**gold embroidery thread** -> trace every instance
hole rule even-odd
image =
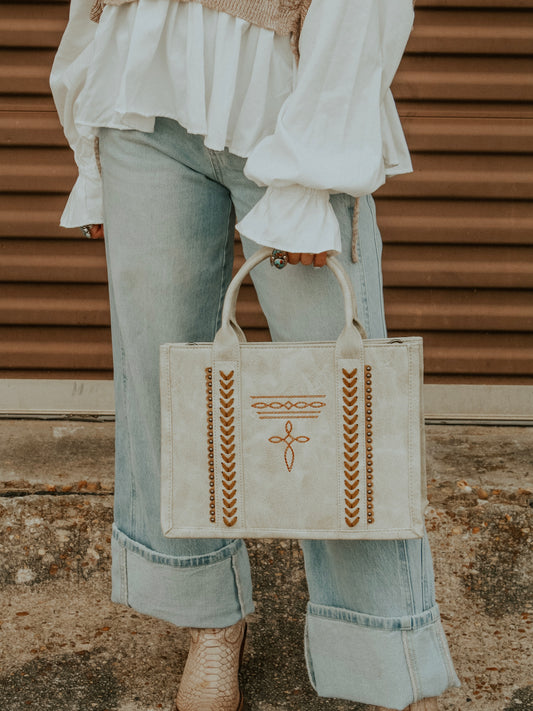
[[[219,373],[220,377],[219,383],[220,393],[220,447],[223,517],[224,524],[228,527],[234,526],[237,521],[236,469],[235,455],[234,376],[233,370],[226,374],[221,369]]]
[[[292,435],[293,425],[291,421],[287,420],[285,424],[286,437],[275,436],[269,437],[269,442],[276,444],[285,443],[284,459],[288,471],[291,472],[294,465],[295,457],[295,452],[293,448],[293,443],[306,443],[310,441],[310,438],[306,436],[299,436],[295,437]]]
[[[261,410],[274,411],[283,410],[290,411],[294,409],[300,410],[319,409],[325,406],[325,402],[318,401],[306,402],[301,400],[294,402],[290,400],[282,401],[275,401],[267,402],[260,401],[252,404],[252,407]]]
[[[326,406],[325,395],[289,395],[267,396],[251,396],[252,401],[251,406],[258,416],[260,420],[277,418],[286,420],[289,416],[291,420],[318,417]]]
[[[359,456],[357,435],[358,425],[357,369],[349,371],[343,368],[343,428],[344,450],[344,483],[345,505],[345,521],[349,528],[355,527],[359,521],[360,484],[359,477]]]

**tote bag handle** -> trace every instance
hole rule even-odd
[[[253,268],[271,256],[272,249],[268,247],[262,247],[243,264],[231,282],[226,293],[223,309],[221,326],[214,339],[214,347],[217,359],[225,360],[236,358],[239,343],[246,340],[242,331],[238,325],[236,315],[236,306],[238,294],[243,281]],[[338,357],[347,358],[362,357],[363,349],[362,339],[366,338],[364,328],[357,318],[357,308],[355,295],[351,283],[341,262],[334,256],[328,256],[326,263],[327,267],[333,272],[339,283],[343,295],[345,319],[345,326],[337,341],[337,351]]]

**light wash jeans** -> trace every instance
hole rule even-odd
[[[116,406],[116,486],[112,554],[113,600],[179,626],[216,627],[230,626],[254,610],[248,555],[242,539],[165,539],[160,528],[159,478],[160,466],[159,344],[166,342],[212,341],[219,323],[225,291],[231,278],[235,216],[239,221],[265,192],[242,174],[245,160],[225,150],[220,152],[205,148],[202,136],[190,134],[174,120],[157,118],[154,133],[100,128],[100,150],[103,175],[106,247],[110,296]],[[458,684],[435,603],[432,559],[426,538],[406,541],[302,541],[310,598],[307,614],[305,640],[309,677],[318,694],[399,709],[414,701],[437,695]],[[279,271],[264,263],[253,271],[254,283],[274,340],[336,340],[344,322],[339,287],[330,270],[298,266]],[[331,196],[343,237],[343,262],[353,281],[359,305],[359,315],[370,337],[385,337],[381,266],[381,245],[372,196],[361,198],[359,225],[359,263],[351,262],[351,229],[354,199],[344,193]],[[243,238],[244,255],[250,256],[258,246]]]

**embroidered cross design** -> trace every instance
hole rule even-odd
[[[295,456],[293,445],[295,442],[300,443],[306,443],[310,441],[310,437],[302,436],[295,437],[292,435],[293,425],[289,419],[285,424],[286,437],[274,436],[270,437],[269,442],[276,444],[285,443],[286,447],[285,446],[284,458],[288,471],[291,472],[294,464]]]

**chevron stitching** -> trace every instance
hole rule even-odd
[[[344,463],[345,515],[345,521],[348,527],[352,528],[356,526],[360,519],[359,514],[360,510],[358,506],[360,501],[359,494],[359,456],[357,436],[358,427],[357,422],[358,413],[357,394],[357,368],[350,371],[342,368],[343,413]]]
[[[221,447],[220,457],[221,461],[222,508],[223,522],[229,528],[235,525],[238,519],[237,512],[235,447],[234,406],[234,369],[228,373],[219,370],[219,388]]]

